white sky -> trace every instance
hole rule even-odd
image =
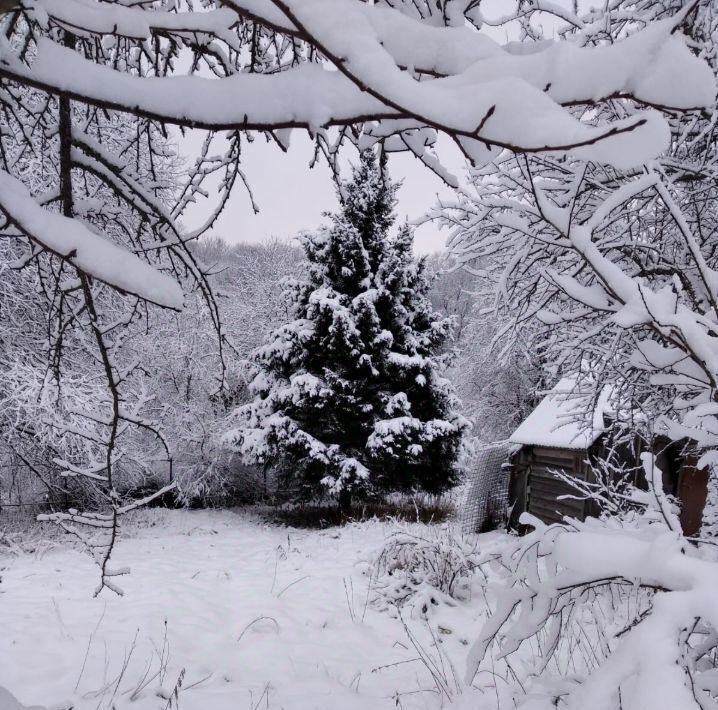
[[[236,186],[230,202],[216,224],[213,234],[223,237],[228,242],[262,242],[273,237],[291,238],[300,231],[315,228],[322,222],[322,212],[336,210],[337,202],[330,171],[320,160],[312,170],[308,167],[313,156],[313,145],[304,131],[296,130],[292,132],[290,149],[286,154],[259,134],[253,144],[244,144],[242,165],[261,213],[254,215],[249,199],[240,185]],[[453,192],[438,178],[410,154],[390,154],[389,164],[392,178],[404,181],[398,193],[397,215],[400,221],[418,219],[437,202],[437,197],[450,198]],[[444,247],[447,234],[432,224],[425,224],[416,229],[415,251],[420,254],[435,252]],[[463,170],[462,158],[446,138],[440,145],[441,160],[459,178]],[[482,6],[485,16],[502,15],[507,9],[507,0],[487,0]],[[501,44],[512,39],[504,28],[487,27],[484,31]],[[195,132],[186,140],[185,149],[191,155],[193,146],[198,149],[203,132]],[[541,22],[547,37],[555,23],[549,15]],[[570,6],[570,0],[558,0],[557,4]],[[198,207],[197,213],[204,211]]]
[[[322,212],[335,210],[338,206],[330,170],[320,160],[314,168],[308,169],[313,156],[313,144],[303,131],[296,130],[292,133],[290,150],[285,154],[274,144],[266,143],[263,136],[258,136],[253,144],[244,144],[242,165],[261,212],[254,214],[248,197],[241,186],[236,186],[230,202],[218,221],[213,233],[231,243],[264,241],[272,237],[289,238],[301,230],[316,228],[322,221]],[[400,221],[417,219],[436,203],[437,195],[447,198],[451,197],[451,190],[437,177],[412,156],[403,153],[391,155],[389,161],[392,179],[404,181],[398,193],[397,215]],[[415,252],[424,254],[440,250],[444,245],[446,234],[431,224],[424,224],[416,229]],[[461,163],[451,167],[457,171],[461,170]],[[348,167],[344,172],[349,176]]]

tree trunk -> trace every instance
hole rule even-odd
[[[347,488],[343,488],[339,494],[338,500],[339,510],[342,517],[347,518],[351,517],[351,501],[352,497],[351,490]]]

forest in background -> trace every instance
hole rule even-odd
[[[231,244],[220,238],[208,238],[192,248],[207,270],[217,298],[228,346],[220,357],[216,338],[199,295],[191,296],[182,313],[157,313],[149,330],[141,323],[126,338],[128,348],[145,356],[147,373],[142,382],[144,394],[152,397],[148,410],[160,425],[172,455],[172,475],[163,448],[144,431],[127,441],[128,455],[119,478],[123,492],[141,497],[175,479],[179,484],[179,501],[196,505],[229,505],[276,499],[277,490],[268,484],[262,467],[244,465],[223,441],[233,408],[249,401],[250,355],[289,315],[282,297],[285,279],[302,274],[307,267],[298,243],[275,240],[259,245]],[[476,277],[453,267],[451,258],[436,254],[425,258],[432,281],[430,298],[436,310],[455,319],[453,339],[445,346],[454,353],[447,375],[456,385],[463,412],[473,423],[467,447],[485,445],[505,439],[536,405],[540,367],[533,362],[529,343],[519,343],[502,361],[491,344],[501,319],[477,293]],[[57,411],[52,395],[37,400],[44,372],[23,370],[26,385],[6,390],[2,477],[3,506],[25,506],[29,515],[51,508],[91,505],[94,501],[85,499],[86,489],[69,478],[57,480],[55,458],[69,456],[60,448],[67,440],[51,446],[42,438],[64,414]],[[7,372],[18,361],[15,352],[4,350]],[[43,328],[41,309],[34,312],[36,333]],[[30,420],[34,423],[31,432],[16,423]],[[218,394],[222,376],[227,380],[227,392]],[[471,456],[468,448],[462,466],[470,466]],[[82,371],[75,372],[73,381],[80,384]]]

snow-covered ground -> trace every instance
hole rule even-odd
[[[87,556],[62,544],[43,554],[0,556],[0,686],[12,692],[23,704],[50,708],[158,710],[179,707],[183,710],[325,709],[438,708],[449,703],[427,667],[435,663],[434,677],[441,677],[461,708],[497,708],[495,693],[459,690],[467,649],[485,619],[485,605],[477,593],[471,601],[438,608],[428,622],[406,607],[400,618],[370,604],[372,580],[366,569],[397,525],[371,521],[323,531],[296,530],[267,524],[248,514],[202,511],[146,511],[118,543],[112,563],[131,566],[131,575],[119,579],[125,594],[121,598],[105,591],[93,599],[98,572]],[[496,537],[484,536],[478,544],[496,544]],[[425,526],[411,525],[413,532],[426,532]],[[181,677],[179,696],[170,696]]]

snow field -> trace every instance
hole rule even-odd
[[[396,526],[390,523],[369,522],[321,531],[305,531],[269,525],[249,516],[223,511],[144,511],[116,548],[113,565],[132,567],[131,575],[119,579],[123,598],[104,591],[97,599],[92,596],[99,572],[86,555],[63,546],[41,555],[0,556],[0,684],[26,705],[83,710],[102,708],[149,710],[180,707],[184,710],[237,710],[261,708],[309,709],[440,708],[452,700],[460,707],[496,708],[497,694],[471,690],[457,693],[468,647],[485,619],[485,606],[478,592],[470,603],[436,607],[428,623],[406,606],[400,615],[377,611],[370,603],[372,579],[365,573]],[[426,525],[410,525],[411,530],[427,533]],[[177,697],[172,694],[184,669]]]

